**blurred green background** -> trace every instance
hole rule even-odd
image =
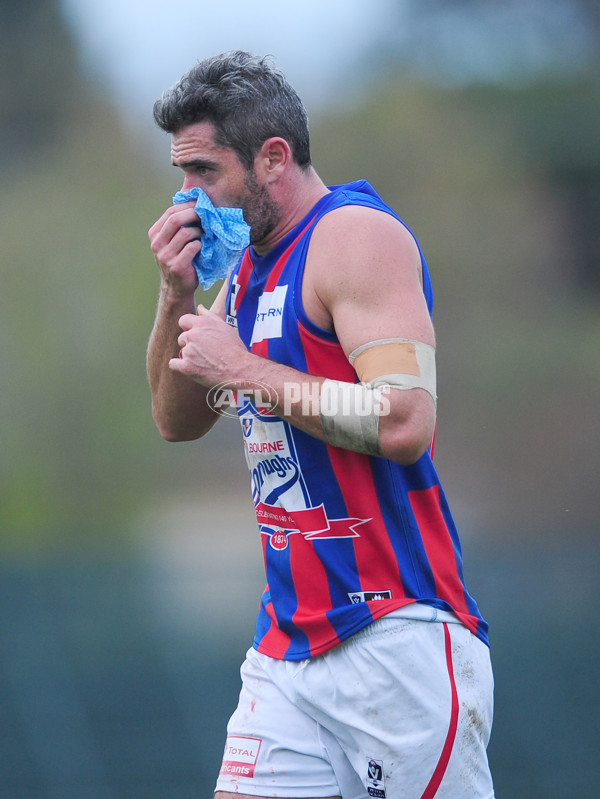
[[[0,227],[2,287],[0,291],[0,796],[10,799],[179,799],[210,795],[219,765],[226,719],[237,701],[239,663],[249,643],[262,582],[259,545],[236,423],[223,420],[202,443],[167,445],[154,430],[145,375],[145,351],[159,283],[145,234],[180,185],[169,163],[168,139],[152,130],[151,101],[197,59],[234,46],[273,54],[308,102],[315,167],[328,184],[366,177],[417,233],[430,264],[436,292],[439,416],[436,458],[463,540],[467,580],[490,623],[496,679],[496,718],[490,752],[498,799],[597,799],[600,640],[590,614],[598,599],[600,332],[600,10],[594,1],[529,0],[493,3],[459,0],[289,3],[268,30],[266,4],[230,3],[224,11],[154,2],[87,3],[82,0],[0,0]]]

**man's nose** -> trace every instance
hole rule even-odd
[[[191,190],[193,188],[200,187],[200,181],[192,175],[185,175],[181,189],[182,192],[186,192]]]

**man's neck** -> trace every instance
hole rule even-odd
[[[273,230],[264,240],[254,244],[253,247],[259,256],[265,255],[281,242],[285,237],[311,210],[322,197],[326,195],[329,191],[314,169],[310,166],[307,171],[300,171],[283,186],[279,187],[279,191],[276,200],[282,213],[280,221]]]

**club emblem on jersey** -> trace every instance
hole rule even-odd
[[[369,796],[375,799],[385,799],[386,795],[385,788],[385,781],[383,769],[383,762],[377,760],[371,759],[368,764],[366,785]]]

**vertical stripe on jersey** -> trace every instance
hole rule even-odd
[[[444,516],[440,501],[440,485],[435,485],[428,489],[408,491],[411,506],[420,531],[423,543],[434,577],[437,596],[448,603],[464,624],[473,632],[477,632],[477,619],[472,616],[466,600],[465,589],[461,579],[460,554],[456,552],[454,543]]]
[[[283,658],[290,648],[293,637],[294,649],[309,650],[309,641],[302,631],[294,627],[291,619],[298,606],[292,579],[290,563],[290,545],[284,551],[275,551],[270,544],[270,535],[261,532],[263,555],[267,569],[267,573],[271,575],[269,586],[262,599],[262,607],[257,630],[257,638],[262,652],[274,657]],[[272,570],[269,567],[269,561],[278,560],[277,567]],[[275,597],[279,615],[276,616],[272,597]]]
[[[311,655],[322,651],[324,638],[332,646],[340,643],[337,633],[327,618],[318,619],[321,612],[327,612],[333,608],[331,600],[327,571],[318,555],[318,546],[331,546],[331,542],[316,542],[303,540],[302,535],[292,535],[289,545],[291,573],[294,580],[298,607],[292,619],[293,623],[304,632],[307,638]],[[318,634],[318,640],[315,640],[314,633]],[[314,620],[318,620],[316,630]]]
[[[291,641],[290,637],[286,632],[279,628],[277,622],[272,601],[266,598],[269,596],[268,589],[263,597],[261,610],[258,617],[255,639],[255,643],[261,647],[261,651],[265,652],[266,654],[273,653],[273,657],[282,658],[284,653],[289,649]]]

